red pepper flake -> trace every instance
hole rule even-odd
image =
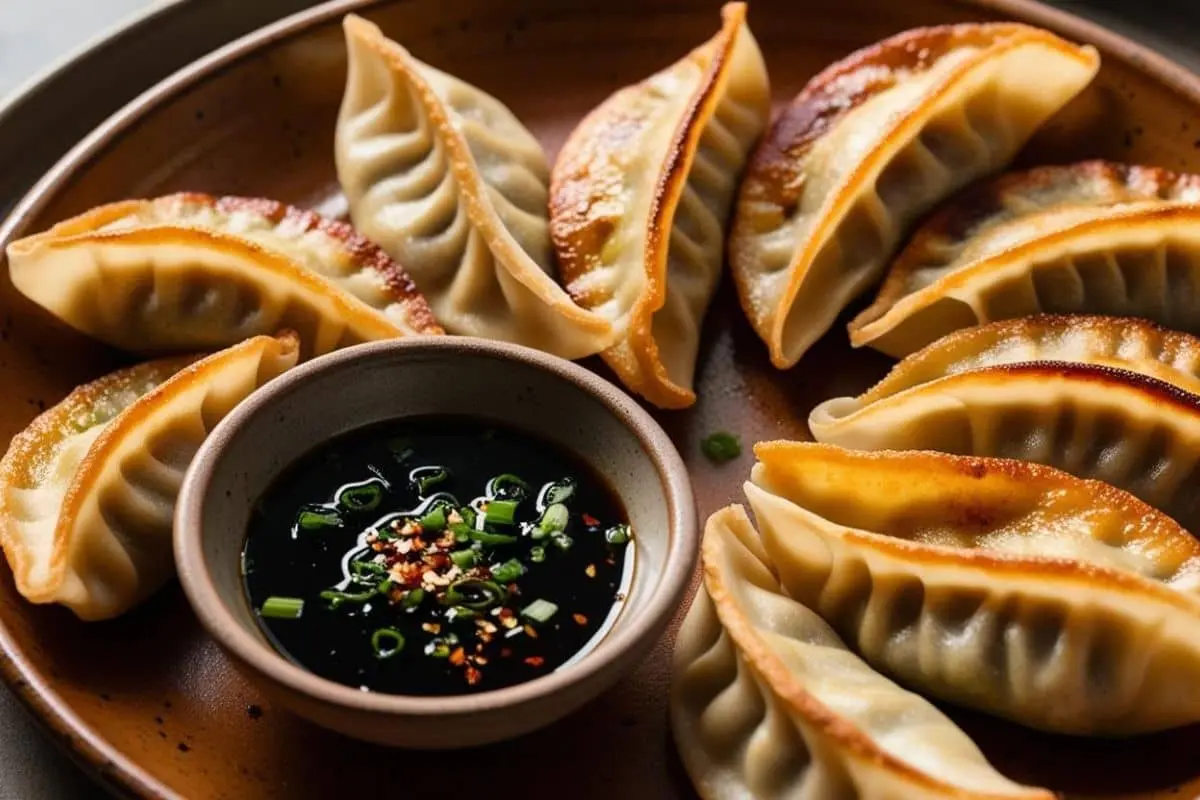
[[[466,659],[466,655],[464,649],[460,646],[455,649],[449,656],[449,663],[455,666],[459,666],[465,663]]]
[[[585,570],[586,575],[590,578],[595,578],[597,573],[596,568],[594,564],[588,564]]]
[[[571,615],[573,619],[578,625],[583,626],[587,625],[588,621],[586,615],[575,613]]]
[[[481,671],[472,666],[468,666],[465,671],[465,675],[467,683],[472,686],[478,684],[482,677]]]
[[[507,607],[502,607],[499,612],[499,616],[502,620],[514,617],[515,613],[511,608]]]
[[[525,633],[525,634],[534,639],[538,638],[538,635],[536,631],[531,625],[526,625],[522,627]]]
[[[598,525],[600,521],[596,518],[586,513],[581,514],[581,519],[585,525],[590,527],[594,527]]]
[[[419,534],[412,538],[412,547],[413,551],[419,552],[425,549],[426,544]]]
[[[544,662],[544,658],[537,656],[531,656],[524,659],[525,664],[535,668],[539,668],[543,666]]]
[[[384,548],[384,544],[380,542],[376,542],[371,545],[372,550],[376,552],[381,552]]]

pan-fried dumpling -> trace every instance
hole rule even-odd
[[[1200,542],[1171,520],[1122,491],[1035,464],[914,452],[861,453],[808,443],[776,442],[756,445],[757,463],[745,490],[762,532],[762,543],[788,595],[818,613],[871,665],[922,693],[996,714],[1032,727],[1069,734],[1128,736],[1200,722]]]
[[[144,363],[108,375],[78,388],[13,439],[0,465],[0,540],[21,594],[34,603],[61,603],[86,620],[106,619],[124,613],[164,584],[173,574],[171,533],[173,508],[185,469],[212,428],[251,392],[297,363],[300,347],[294,333],[257,337],[205,358],[180,357]]]
[[[1093,161],[1073,165],[1044,167],[1001,177],[968,190],[923,224],[892,266],[875,302],[850,324],[851,342],[901,357],[956,329],[976,324],[1044,312],[1059,313],[1078,312],[1147,318],[1179,330],[1200,331],[1200,175],[1180,175],[1162,169]]]
[[[408,269],[448,332],[511,341],[572,359],[594,354],[612,343],[612,328],[606,320],[577,306],[555,280],[547,216],[548,163],[540,144],[504,105],[484,92],[417,60],[368,21],[350,14],[344,22],[349,61],[346,87],[336,131],[335,154],[338,176],[356,226]]]
[[[702,547],[704,581],[676,640],[671,707],[673,735],[686,768],[700,795],[709,800],[926,800],[930,798],[1051,800],[1051,792],[1018,784],[997,773],[963,731],[927,700],[893,683],[856,656],[817,614],[786,595],[756,533],[740,505],[714,513],[707,524]]]
[[[877,384],[858,398],[834,398],[815,407],[809,420],[815,426],[828,424],[882,399],[950,375],[988,367],[1029,362],[1063,362],[1093,364],[1129,370],[1153,377],[1200,396],[1200,338],[1166,329],[1143,319],[1079,315],[1036,315],[961,329],[904,358]]]
[[[776,121],[751,160],[740,191],[730,246],[731,264],[745,310],[778,368],[792,367],[854,297],[878,279],[909,227],[938,203],[969,182],[1004,167],[1040,125],[1088,84],[1100,65],[1095,49],[1075,46],[1044,31],[1015,23],[953,25],[913,30],[854,53],[816,76]]]
[[[601,355],[627,387],[660,407],[677,408],[695,403],[693,384],[702,321],[720,277],[727,222],[738,178],[749,150],[767,123],[770,107],[767,71],[757,44],[745,22],[746,5],[731,2],[722,9],[723,27],[713,38],[670,67],[611,96],[581,123],[565,144],[553,170],[550,197],[551,231],[567,289],[578,302],[612,322],[620,340]]]
[[[1200,397],[1158,380],[1134,372],[1103,366],[1057,362],[1037,362],[994,366],[947,376],[861,405],[849,398],[817,407],[809,421],[815,440],[858,450],[937,450],[949,453],[1019,459],[1049,465],[1081,477],[1102,480],[1127,491],[1163,511],[1192,531],[1200,534]]]
[[[140,353],[192,351],[230,346],[248,337],[286,329],[298,330],[306,357],[364,341],[408,335],[442,333],[428,306],[401,266],[344,224],[268,200],[181,194],[149,200],[133,200],[101,206],[39,234],[12,243],[7,250],[10,274],[16,289],[73,327],[122,349]]]

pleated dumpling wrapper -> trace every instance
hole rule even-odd
[[[356,226],[408,269],[448,332],[516,342],[567,358],[580,358],[600,351],[614,340],[610,322],[576,305],[556,281],[547,219],[548,163],[541,145],[504,104],[477,88],[422,63],[368,21],[351,14],[343,20],[349,59],[346,86],[336,130],[335,155],[338,176]]]
[[[852,397],[830,401],[815,408],[808,423],[815,440],[858,450],[936,450],[953,454],[1020,459],[1059,468],[1082,478],[1101,480],[1129,492],[1162,511],[1193,532],[1200,534],[1200,398],[1170,383],[1129,370],[1083,363],[1030,362],[984,367],[951,375],[861,403]]]
[[[745,311],[780,369],[793,366],[855,296],[877,281],[909,228],[935,205],[971,181],[1003,168],[1039,127],[1089,83],[1100,65],[1094,48],[1076,46],[1044,31],[1016,23],[955,25],[911,30],[852,54],[815,77],[772,126],[752,158],[740,191],[730,246],[731,264]]]
[[[39,234],[11,243],[7,251],[11,280],[20,292],[75,328],[121,349],[146,354],[208,350],[232,345],[249,337],[293,328],[299,334],[304,358],[361,342],[407,335],[442,333],[427,304],[401,266],[345,224],[269,200],[184,193],[147,200],[132,200],[101,206]]]
[[[1144,317],[1179,330],[1200,333],[1200,175],[1179,174],[1156,168],[1095,161],[1010,174],[972,188],[928,219],[893,264],[875,302],[849,325],[852,343],[902,357],[950,332],[967,326],[1039,313],[1083,313]]]
[[[926,800],[930,798],[1051,800],[1051,792],[1017,784],[997,772],[963,731],[926,699],[897,685],[858,658],[817,614],[787,595],[743,508],[733,505],[714,514],[707,523],[702,546],[703,582],[676,640],[670,708],[674,738],[684,764],[700,795],[708,800]]]
[[[746,6],[731,2],[722,9],[722,27],[714,37],[665,70],[613,94],[577,127],[565,144],[553,170],[550,198],[551,231],[567,288],[577,301],[612,322],[620,340],[601,355],[627,387],[659,407],[680,408],[695,403],[694,378],[702,322],[722,272],[727,219],[746,156],[766,125],[770,108],[768,77],[760,50],[746,23]]]
[[[143,363],[113,373],[78,388],[13,439],[0,465],[0,541],[22,596],[35,603],[60,603],[87,621],[117,617],[150,595],[173,576],[172,519],[175,500],[185,471],[197,449],[215,425],[253,391],[297,363],[301,346],[293,333],[276,336],[257,336],[205,358],[179,357]]]
[[[1127,493],[1036,464],[922,452],[863,453],[810,443],[776,442],[756,445],[758,461],[745,490],[762,532],[762,543],[788,595],[821,615],[868,663],[925,695],[986,711],[1035,728],[1077,735],[1130,736],[1200,722],[1200,543],[1180,526]]]

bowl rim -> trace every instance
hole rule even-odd
[[[668,625],[691,581],[699,552],[699,531],[694,495],[689,474],[680,454],[663,429],[638,402],[604,378],[573,363],[524,346],[470,337],[416,336],[358,344],[311,360],[289,370],[265,384],[218,423],[201,446],[184,476],[175,511],[173,541],[178,576],[188,601],[208,634],[243,664],[275,684],[321,702],[357,711],[393,716],[430,717],[462,717],[543,700],[615,669],[628,653],[656,639]],[[232,612],[233,599],[224,597],[215,584],[203,546],[205,531],[202,517],[211,484],[223,466],[222,460],[230,443],[270,417],[271,412],[282,399],[300,400],[320,378],[377,362],[400,369],[407,358],[431,357],[452,361],[464,357],[481,357],[530,368],[581,390],[638,439],[643,457],[655,468],[666,505],[668,542],[660,575],[646,590],[648,597],[634,615],[622,614],[597,646],[569,667],[505,688],[478,693],[431,697],[367,692],[322,677],[294,663],[248,631]]]

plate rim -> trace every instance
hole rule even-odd
[[[0,224],[0,266],[6,266],[5,248],[49,202],[51,197],[68,185],[78,171],[157,107],[216,72],[231,66],[263,48],[297,36],[336,17],[382,4],[390,0],[330,0],[294,13],[240,37],[168,75],[119,108],[57,160],[54,165],[25,192]],[[9,627],[0,620],[0,679],[68,756],[102,787],[129,797],[164,800],[183,797],[115,747],[79,717],[70,704],[33,668]],[[954,4],[1042,27],[1070,39],[1094,45],[1108,58],[1115,58],[1200,106],[1200,76],[1167,56],[1101,24],[1033,0],[949,0]],[[119,25],[66,56],[4,98],[0,106],[0,118],[40,86],[114,37],[143,30],[153,18],[181,3],[171,3],[128,20],[125,28]]]

